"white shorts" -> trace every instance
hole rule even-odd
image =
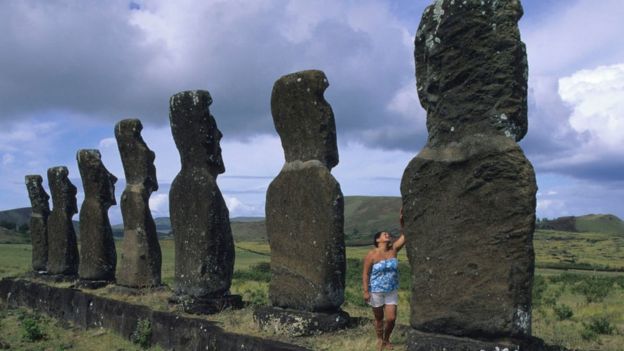
[[[370,295],[369,305],[374,308],[380,307],[386,305],[398,305],[398,289],[390,292],[371,292]]]

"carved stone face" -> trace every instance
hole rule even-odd
[[[105,206],[108,207],[116,204],[115,191],[114,185],[118,179],[105,168],[101,160],[101,156],[99,150],[79,150],[77,154],[77,158],[85,193],[85,201],[89,198],[95,198]]]
[[[68,169],[64,166],[60,166],[58,167],[53,167],[48,169],[48,179],[54,207],[53,210],[62,209],[70,214],[74,214],[78,212],[77,201],[76,199],[77,189],[71,182],[68,177]]]
[[[274,85],[271,98],[271,109],[276,129],[281,139],[287,162],[298,160],[302,161],[319,160],[330,169],[338,164],[338,156],[335,121],[332,109],[328,102],[324,99],[323,93],[329,85],[327,78],[322,71],[314,70],[309,70],[286,75],[277,80]]]
[[[148,148],[141,135],[143,127],[139,119],[126,119],[117,123],[115,127],[115,134],[124,169],[127,184],[143,184],[149,192],[155,191],[159,188],[156,176],[156,170],[154,165],[155,153]]]
[[[222,135],[217,126],[215,118],[210,114],[209,107],[213,100],[208,91],[197,90],[181,92],[171,97],[170,102],[170,119],[173,136],[180,154],[183,169],[191,167],[208,167],[210,172],[215,176],[225,171],[220,145]]]
[[[425,10],[415,38],[415,51],[417,90],[421,104],[427,111],[427,126],[429,133],[429,142],[435,144],[453,142],[467,135],[482,134],[503,135],[519,142],[527,132],[527,84],[528,70],[525,47],[521,39],[517,23],[523,13],[520,1],[488,1],[466,5],[461,1],[443,1],[439,0]]]
[[[222,151],[220,145],[220,140],[222,139],[223,135],[217,127],[216,122],[214,116],[210,115],[210,119],[209,122],[211,126],[207,137],[208,141],[206,145],[206,151],[208,155],[208,159],[212,169],[218,174],[224,173],[225,169],[222,157]]]
[[[50,197],[45,191],[42,185],[43,178],[39,175],[25,175],[25,181],[31,203],[32,213],[45,214],[50,213],[48,201]]]

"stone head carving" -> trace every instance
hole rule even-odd
[[[462,136],[472,134],[492,134],[505,135],[517,141],[521,140],[527,132],[527,85],[528,69],[525,46],[521,40],[517,22],[524,13],[519,1],[499,1],[495,0],[473,1],[453,1],[437,0],[424,11],[415,39],[415,52],[417,88],[421,105],[428,111],[427,124],[430,143],[455,141]]]
[[[170,98],[170,120],[173,137],[181,157],[182,169],[196,166],[203,167],[208,166],[211,174],[215,177],[225,171],[221,151],[220,142],[222,135],[218,128],[214,117],[210,114],[209,107],[212,103],[212,99],[208,91],[198,90],[177,93]]]
[[[114,185],[118,179],[106,169],[101,160],[101,155],[99,151],[94,149],[82,149],[77,152],[77,159],[85,194],[85,199],[90,198],[97,198],[106,208],[116,204]]]
[[[324,97],[324,92],[329,85],[328,81],[324,73],[318,70],[307,70],[283,76],[274,83],[271,99],[271,109],[276,129],[281,139],[285,154],[286,162],[297,161],[319,160],[330,169],[337,165],[339,161],[336,137],[336,130],[333,112],[331,107]]]
[[[50,197],[46,192],[42,185],[43,179],[40,175],[25,175],[25,182],[28,192],[31,203],[33,213],[44,214],[50,214],[49,202],[48,201]]]
[[[154,165],[155,155],[153,151],[148,148],[141,135],[143,127],[141,121],[137,119],[126,119],[117,123],[115,127],[115,134],[124,169],[127,184],[143,184],[150,193],[159,189],[156,176],[156,170]]]
[[[64,166],[60,166],[56,167],[48,168],[47,175],[53,202],[53,209],[63,209],[70,214],[74,214],[78,212],[76,196],[77,189],[71,182],[68,177],[68,169]]]

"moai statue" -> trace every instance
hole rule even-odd
[[[40,175],[26,175],[25,182],[27,188],[32,209],[30,223],[30,228],[32,244],[32,269],[36,272],[45,272],[47,269],[48,253],[48,217],[50,213],[49,204],[49,197],[42,185],[43,180]]]
[[[100,151],[92,149],[84,149],[77,152],[77,160],[82,180],[85,197],[79,214],[80,236],[80,250],[79,287],[96,288],[104,286],[115,280],[116,252],[112,231],[108,216],[108,209],[116,203],[114,188],[117,178],[106,169],[101,160]]]
[[[192,313],[216,313],[225,308],[233,308],[242,307],[241,296],[229,294],[234,265],[234,244],[229,219],[229,212],[223,197],[216,182],[217,176],[225,171],[221,155],[220,140],[222,136],[209,110],[212,100],[209,92],[199,90],[180,92],[170,98],[170,120],[173,137],[180,154],[181,162],[181,170],[172,183],[169,195],[171,224],[175,242],[175,295],[172,301],[181,303],[186,311]]]
[[[47,174],[49,187],[51,193],[53,206],[52,211],[48,219],[48,259],[47,268],[48,274],[53,275],[67,276],[69,278],[73,277],[77,274],[78,268],[79,258],[76,235],[73,225],[72,216],[78,212],[76,197],[77,189],[71,182],[68,177],[68,169],[63,166],[48,168]]]
[[[522,139],[527,131],[527,58],[517,23],[523,13],[520,1],[476,0],[461,1],[437,0],[424,12],[415,40],[417,90],[421,104],[427,112],[428,143],[406,168],[401,183],[407,251],[412,269],[411,326],[415,329],[408,344],[408,350],[457,349],[468,350],[519,349],[531,343],[531,295],[534,267],[533,235],[535,222],[536,184],[533,168],[516,142]],[[461,341],[444,335],[468,337]]]
[[[161,252],[155,224],[149,208],[149,199],[152,192],[157,190],[158,186],[154,164],[155,155],[153,151],[148,148],[141,136],[143,127],[139,119],[126,119],[119,122],[115,127],[115,134],[124,169],[126,181],[126,187],[121,198],[121,209],[124,225],[124,235],[121,252],[119,272],[117,274],[117,284],[133,288],[155,287],[161,285]]]
[[[271,278],[269,289],[270,306],[257,309],[255,315],[262,328],[276,330],[283,334],[302,335],[342,328],[348,321],[348,314],[340,310],[344,297],[346,263],[343,224],[344,200],[339,184],[329,171],[338,163],[335,121],[331,107],[323,95],[329,84],[324,72],[316,70],[307,70],[283,76],[274,83],[271,99],[271,108],[275,126],[281,139],[286,161],[281,171],[268,187],[266,203],[266,223],[271,249]]]

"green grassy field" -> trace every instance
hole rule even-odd
[[[584,233],[540,230],[535,233],[534,240],[534,245],[536,256],[536,264],[538,268],[560,268],[571,269],[624,271],[624,234],[596,233]]]
[[[538,231],[535,236],[536,263],[538,267],[552,267],[537,269],[535,278],[533,316],[533,334],[544,339],[549,343],[583,350],[622,351],[624,343],[624,273],[613,270],[624,267],[624,253],[617,247],[622,244],[620,236],[595,233],[571,233],[547,231]],[[252,316],[253,306],[268,304],[268,293],[270,252],[268,244],[256,242],[237,242],[235,272],[231,292],[240,295],[252,306],[239,311],[229,311],[217,315],[203,317],[213,320],[229,331],[277,339],[294,343],[317,350],[367,350],[374,344],[373,328],[369,325],[327,335],[292,339],[265,334],[256,329]],[[13,345],[31,345],[22,349],[63,349],[58,346],[65,342],[75,350],[91,350],[78,340],[88,339],[93,333],[103,333],[100,338],[119,349],[132,350],[134,346],[102,331],[81,331],[70,328],[66,330],[55,322],[47,320],[44,325],[49,335],[59,335],[58,339],[25,343],[19,336],[19,331],[23,328],[13,311],[3,310],[1,316],[0,343],[3,339]],[[361,260],[370,247],[348,247],[347,252],[347,283],[343,308],[353,316],[371,318],[370,309],[363,303],[361,295]],[[30,245],[0,244],[0,277],[16,276],[28,272],[30,264]],[[131,297],[118,295],[107,288],[93,291],[99,295],[122,299],[161,310],[178,311],[176,306],[168,305],[166,301],[170,291],[155,292],[145,296]],[[400,257],[401,285],[398,318],[398,324],[407,325],[409,312],[409,266],[404,250]],[[164,239],[161,243],[163,254],[163,282],[172,285],[174,272],[174,254],[173,241]],[[404,341],[404,336],[397,332],[394,339],[399,344]],[[611,269],[611,271],[590,271],[587,267]],[[551,266],[571,268],[569,272]],[[397,350],[403,350],[404,346],[398,345]],[[9,336],[3,330],[12,330]]]

